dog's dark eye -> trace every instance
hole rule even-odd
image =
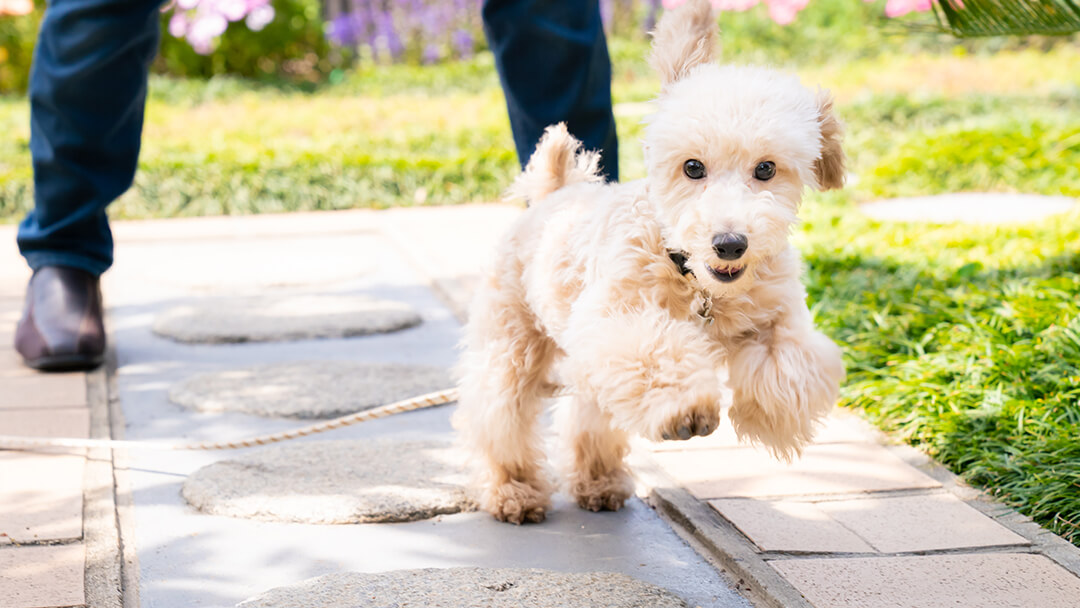
[[[706,175],[706,170],[704,165],[701,161],[694,159],[690,159],[685,162],[683,168],[685,175],[691,179],[696,180],[704,178]]]
[[[754,173],[755,178],[762,181],[767,181],[776,175],[776,165],[771,161],[762,161],[756,167]]]

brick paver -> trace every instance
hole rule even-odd
[[[56,453],[0,451],[0,608],[36,608],[85,605],[85,550],[82,541],[85,458],[76,452]],[[0,227],[0,435],[88,437],[89,428],[86,375],[81,373],[63,374],[43,374],[25,367],[12,346],[15,326],[23,307],[23,293],[30,274],[14,246],[14,227]]]
[[[37,543],[47,541],[81,538],[82,533],[82,509],[83,493],[82,486],[85,460],[83,456],[0,451],[0,531],[17,543]]]
[[[868,443],[815,444],[807,448],[801,458],[789,464],[778,461],[762,450],[751,447],[654,453],[654,457],[665,470],[698,498],[795,496],[940,487],[939,483],[906,463],[881,446]]]
[[[777,560],[769,563],[783,575],[817,608],[1064,608],[1076,608],[1080,594],[1080,579],[1041,555],[995,553],[927,556]]]
[[[710,501],[711,505],[732,523],[763,551],[830,553],[866,552],[897,553],[980,547],[1031,544],[1028,540],[1001,525],[950,494],[938,493],[880,497],[860,497],[844,500],[809,501],[792,499],[783,500],[728,499]]]
[[[88,408],[60,408],[56,409],[40,408],[30,408],[26,409],[0,409],[0,434],[30,437],[65,437],[84,438],[88,437],[90,414]]]
[[[796,501],[774,501],[750,499],[724,499],[709,501],[712,506],[730,521],[762,551],[774,551],[816,553],[824,552],[845,553],[872,553],[875,549],[856,534],[830,517],[813,503]]]
[[[54,374],[44,374],[32,373],[0,377],[0,409],[60,408],[87,407],[85,373]]]
[[[1026,545],[1031,543],[969,506],[951,494],[938,493],[925,495],[886,497],[821,502],[816,505],[834,520],[859,535],[880,552],[896,553],[1004,545]]]
[[[14,546],[0,547],[0,608],[43,608],[81,606],[85,603],[84,578],[85,552],[82,544],[31,546]]]

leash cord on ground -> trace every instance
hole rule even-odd
[[[452,388],[400,401],[333,419],[290,430],[238,440],[224,441],[185,442],[175,441],[137,441],[67,438],[36,438],[0,435],[0,450],[28,450],[44,448],[118,448],[157,450],[219,450],[236,449],[266,445],[329,431],[367,421],[456,401],[458,397],[458,389]]]
[[[0,450],[30,450],[46,448],[116,448],[181,451],[203,451],[237,449],[259,446],[296,439],[302,437],[334,430],[355,424],[411,411],[428,408],[456,401],[460,391],[456,388],[450,388],[391,403],[386,405],[298,428],[239,440],[191,442],[173,441],[139,441],[68,438],[40,438],[0,435]],[[569,394],[564,388],[554,389],[551,396],[557,397]]]

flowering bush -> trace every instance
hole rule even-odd
[[[333,18],[327,29],[327,35],[333,43],[362,50],[374,57],[395,60],[408,57],[427,63],[433,63],[446,58],[464,58],[472,55],[477,45],[477,40],[482,40],[482,27],[480,21],[480,10],[483,0],[350,0],[346,10]]]
[[[203,78],[224,74],[297,82],[316,82],[324,79],[335,67],[334,54],[326,39],[319,0],[271,0],[238,0],[179,0],[162,17],[163,28],[171,34],[164,37],[154,69],[174,76]]]
[[[786,25],[791,23],[799,12],[807,6],[809,0],[711,0],[712,5],[719,11],[746,11],[763,1],[767,5],[770,18],[779,25]],[[887,17],[898,17],[911,12],[925,12],[932,9],[931,0],[887,0],[885,11]],[[682,4],[686,0],[663,0],[664,8],[669,9]],[[867,2],[873,2],[876,0],[863,0]]]
[[[168,23],[168,32],[176,38],[185,38],[198,54],[209,54],[213,49],[213,44],[226,30],[230,22],[244,21],[247,27],[252,31],[260,31],[273,20],[275,12],[269,0],[175,0],[173,4],[173,13]]]

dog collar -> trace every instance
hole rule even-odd
[[[676,266],[684,277],[688,275],[694,275],[688,265],[688,254],[682,251],[668,250],[668,255],[671,260]]]
[[[712,314],[712,298],[708,292],[699,284],[695,276],[688,265],[689,258],[687,253],[683,251],[672,250],[668,250],[668,255],[671,260],[679,270],[683,277],[687,279],[692,284],[701,300],[701,307],[695,312],[707,327],[715,320]]]

